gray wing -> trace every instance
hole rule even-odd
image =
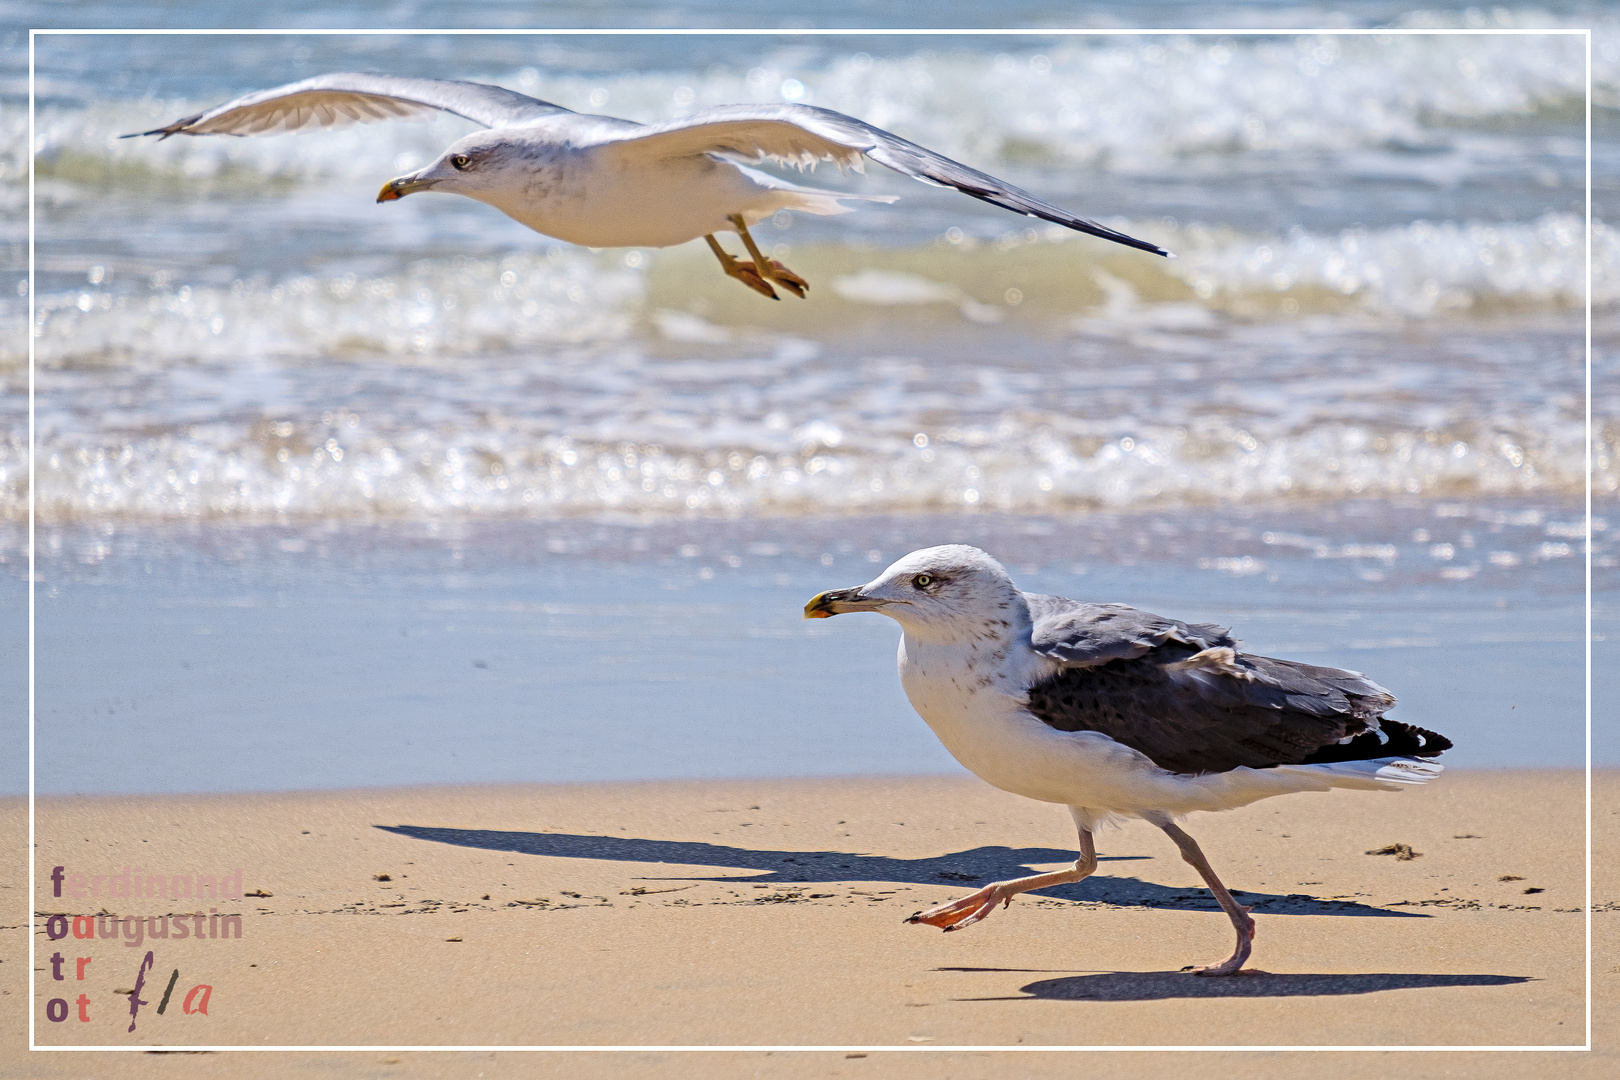
[[[1070,213],[1000,179],[957,162],[862,121],[831,110],[806,105],[778,104],[774,105],[733,105],[704,109],[675,121],[639,127],[632,135],[613,139],[624,153],[644,160],[709,153],[733,155],[755,160],[772,159],[803,167],[825,159],[854,167],[862,155],[903,174],[932,185],[948,187],[1016,213],[1034,217],[1155,254],[1169,255],[1164,249]]]
[[[452,113],[491,129],[526,124],[570,110],[504,88],[478,83],[358,73],[333,73],[254,93],[156,129],[125,136],[156,135],[165,138],[175,135],[255,135],[297,130],[309,126],[327,127],[392,119],[416,118],[436,111]]]
[[[1312,764],[1406,755],[1435,756],[1452,745],[1444,736],[1382,717],[1396,700],[1387,690],[1356,672],[1242,654],[1223,628],[1166,619],[1122,605],[1081,604],[1049,597],[1031,597],[1035,649],[1065,665],[1028,691],[1028,711],[1050,726],[1063,731],[1096,731],[1140,752],[1170,772],[1193,774],[1290,764]]]

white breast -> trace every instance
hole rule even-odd
[[[662,247],[680,244],[714,232],[731,229],[727,215],[751,209],[759,194],[758,186],[734,165],[703,156],[677,159],[632,169],[622,168],[589,149],[563,149],[514,197],[497,204],[499,209],[529,227],[548,236],[591,247]]]
[[[1046,663],[1027,649],[991,650],[980,644],[943,644],[923,642],[905,634],[899,648],[899,666],[902,684],[913,706],[959,763],[996,787],[1037,800],[1073,805],[1096,805],[1095,798],[1112,786],[1097,774],[1133,770],[1133,759],[1147,759],[1105,737],[1088,738],[1051,729],[1024,709],[1022,688],[1037,674],[1027,669]]]
[[[1053,663],[1026,648],[1013,647],[997,658],[997,650],[966,644],[942,644],[920,641],[908,634],[902,637],[898,658],[902,684],[914,708],[958,762],[995,787],[1036,800],[1130,815],[1222,808],[1264,796],[1259,793],[1232,801],[1231,782],[1248,769],[1218,776],[1192,778],[1167,773],[1144,755],[1097,732],[1059,732],[1040,721],[1025,709],[1024,688],[1050,673]],[[1265,794],[1277,793],[1265,784]]]

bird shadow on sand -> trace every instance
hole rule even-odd
[[[1075,852],[1060,849],[983,846],[931,858],[911,859],[833,851],[785,851],[752,849],[709,843],[570,834],[475,830],[408,825],[376,826],[380,830],[423,841],[543,857],[721,867],[758,873],[746,879],[749,884],[876,882],[969,888],[1032,873],[1034,865],[1073,861]],[[1055,887],[1030,894],[1096,905],[1202,911],[1221,910],[1205,889],[1168,887],[1136,878],[1098,875],[1074,884]],[[1322,900],[1307,895],[1256,893],[1233,889],[1233,893],[1256,912],[1279,914],[1428,918],[1426,913],[1386,910],[1348,900]],[[639,880],[737,881],[735,874],[706,877],[688,874],[644,875]],[[1103,856],[1101,863],[1151,860],[1150,856]]]
[[[1531,982],[1531,977],[1481,974],[1366,973],[1335,974],[1323,973],[1279,974],[1249,970],[1235,977],[1205,978],[1186,972],[1157,971],[1143,972],[1116,971],[1041,980],[1020,987],[1021,995],[953,999],[960,1001],[1008,1001],[1031,1000],[1085,1001],[1138,1001],[1203,998],[1251,998],[1356,995],[1390,990],[1498,986]],[[983,972],[1001,970],[982,968],[941,968],[945,971]]]

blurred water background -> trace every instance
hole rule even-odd
[[[37,508],[39,524],[39,787],[49,791],[208,790],[438,781],[930,771],[950,764],[899,695],[887,620],[793,621],[809,592],[860,582],[912,546],[968,538],[1003,556],[1029,586],[1219,621],[1273,654],[1364,669],[1402,696],[1404,716],[1452,734],[1462,766],[1567,765],[1581,761],[1585,432],[1585,40],[1467,30],[1593,26],[1593,549],[1600,635],[1612,632],[1620,289],[1620,37],[1606,8],[1582,3],[1413,11],[1394,5],[1031,4],[996,11],[1020,35],[40,36],[35,45]],[[473,201],[438,195],[374,205],[380,182],[425,163],[472,125],[452,118],[255,139],[117,140],[246,92],[337,69],[492,81],[572,108],[652,121],[731,102],[797,100],[858,116],[1177,253],[1168,261],[1034,222],[884,171],[814,173],[811,184],[902,198],[833,219],[783,213],[756,234],[813,285],[809,301],[768,302],[722,276],[706,248],[585,250],[540,236]],[[0,351],[0,536],[8,614],[22,610],[27,508],[26,35],[10,34],[2,57],[7,266]],[[1446,35],[1071,35],[1049,27],[1452,27]],[[779,25],[765,5],[635,4],[617,15],[656,26]],[[365,25],[375,12],[338,3],[284,25]],[[163,19],[219,24],[221,4],[164,5]],[[13,4],[9,25],[61,25],[59,9]],[[819,25],[871,25],[867,5],[827,6]],[[81,5],[82,25],[128,25],[137,11]],[[947,4],[933,17],[960,28],[983,13]],[[527,6],[493,4],[480,17],[522,23]],[[551,15],[576,27],[601,17],[583,6]],[[405,3],[390,26],[427,15]]]

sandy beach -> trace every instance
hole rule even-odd
[[[1422,791],[1290,796],[1188,824],[1260,923],[1252,977],[1197,979],[1178,969],[1225,955],[1228,926],[1163,836],[1139,822],[1101,836],[1102,870],[1089,882],[1021,900],[968,932],[945,935],[900,919],[976,883],[1066,861],[1072,839],[1066,814],[959,777],[415,788],[230,796],[43,799],[38,805],[35,1025],[41,1045],[833,1046],[821,1054],[696,1055],[678,1052],[486,1056],[350,1051],[254,1059],[256,1074],[475,1075],[858,1075],[1054,1075],[1075,1065],[1063,1054],[897,1054],[858,1047],[1133,1045],[1574,1045],[1583,1042],[1582,777],[1576,772],[1452,772]],[[146,917],[202,911],[241,915],[241,939],[48,940],[50,914]],[[1615,973],[1613,845],[1614,777],[1598,783],[1594,968],[1598,1045],[1612,1045]],[[128,1075],[213,1075],[235,1057],[34,1053],[11,1076]],[[56,898],[51,874],[62,865],[65,891],[105,877],[241,876],[243,899]],[[1470,1075],[1604,1075],[1606,1054],[1468,1054]],[[1311,1069],[1415,1076],[1461,1075],[1455,1054],[1406,1054],[1397,1068],[1368,1055],[1312,1057]],[[1200,1055],[1216,1073],[1280,1076],[1296,1055]],[[26,940],[9,933],[0,972],[6,994],[26,997]],[[1087,1056],[1088,1072],[1152,1076],[1158,1055]],[[132,1034],[127,994],[148,948],[156,955]],[[26,1046],[25,1012],[7,1010],[7,1046]],[[182,1011],[194,985],[211,985],[208,1013]],[[12,861],[1,885],[24,891],[24,867]],[[51,997],[72,1005],[63,1023],[45,1019]],[[26,828],[25,806],[10,804],[7,829]],[[172,971],[179,971],[165,1014],[155,1011]],[[63,954],[62,982],[52,981],[52,951]],[[1414,856],[1367,854],[1405,844]]]

